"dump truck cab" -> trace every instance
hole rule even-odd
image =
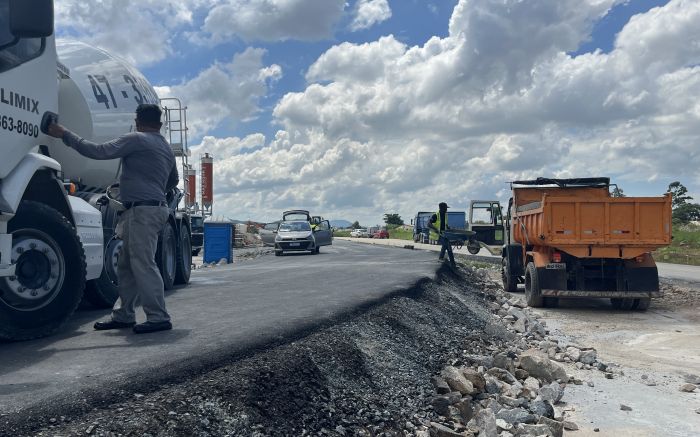
[[[610,298],[614,307],[624,309],[647,309],[651,298],[660,296],[658,274],[651,252],[671,243],[671,195],[656,197],[611,197],[609,178],[552,179],[540,178],[535,180],[511,182],[512,196],[509,202],[505,223],[506,239],[502,252],[502,274],[505,290],[515,291],[519,283],[524,283],[527,303],[534,307],[557,303],[558,298],[581,297]]]

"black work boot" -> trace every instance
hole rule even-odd
[[[94,324],[94,329],[99,331],[100,330],[104,330],[123,329],[132,327],[137,323],[133,322],[121,322],[111,319],[104,321],[99,321]]]
[[[137,334],[149,333],[154,332],[167,330],[171,330],[172,326],[171,322],[166,320],[167,321],[153,322],[148,321],[140,324],[135,325],[133,328],[133,332]]]

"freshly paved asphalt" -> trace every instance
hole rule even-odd
[[[434,278],[440,265],[431,252],[353,244],[337,240],[331,247],[322,247],[320,255],[267,256],[231,265],[193,271],[190,285],[171,292],[166,300],[174,325],[173,331],[136,336],[129,330],[96,332],[92,328],[93,323],[110,313],[103,310],[79,310],[60,333],[48,338],[26,342],[0,344],[0,417],[23,411],[41,411],[47,405],[76,402],[116,391],[120,387],[145,388],[152,380],[207,366],[215,366],[218,360],[227,360],[268,344],[287,340],[387,297],[398,291],[409,289],[421,280]]]

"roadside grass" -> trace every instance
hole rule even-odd
[[[351,230],[336,230],[333,232],[333,236],[336,237],[350,237],[350,234]]]
[[[700,226],[691,224],[686,225],[674,225],[672,245],[657,250],[653,253],[654,259],[661,262],[690,265],[700,265]]]
[[[404,229],[397,227],[393,228],[388,228],[389,238],[407,240],[413,241],[413,231]]]

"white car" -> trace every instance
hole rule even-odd
[[[332,234],[327,221],[322,222],[316,229],[312,230],[310,223],[304,220],[296,220],[294,221],[282,221],[279,225],[276,234],[274,244],[276,256],[280,256],[287,252],[309,252],[313,254],[318,254],[321,246],[332,245]]]
[[[368,238],[370,235],[367,229],[363,228],[358,228],[360,229],[354,229],[350,234],[351,237],[360,238]]]

